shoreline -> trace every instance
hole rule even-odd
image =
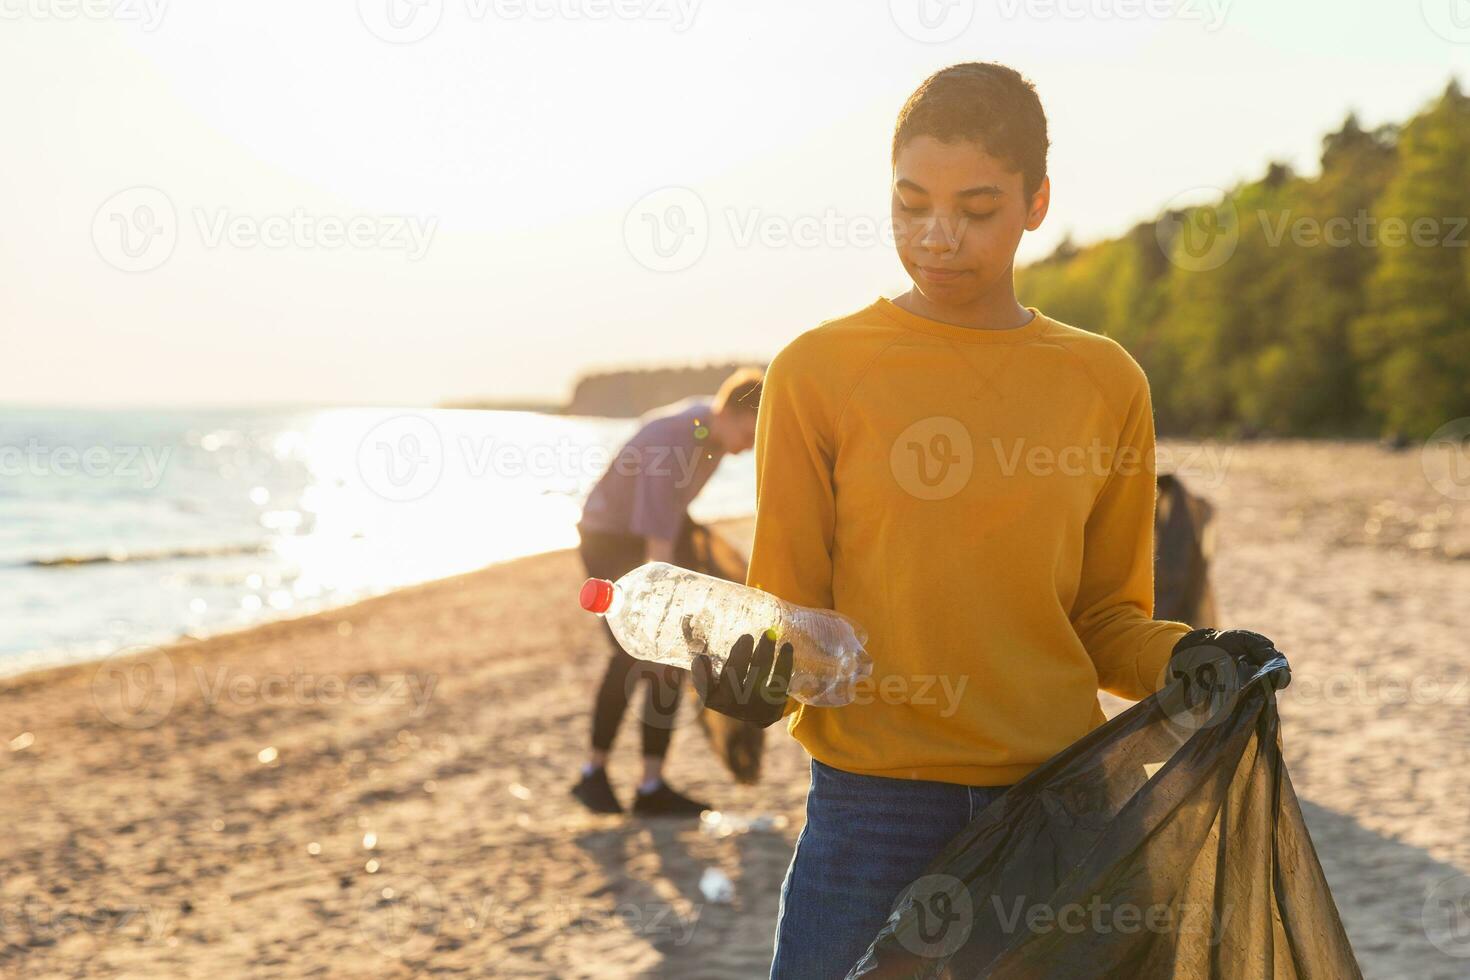
[[[384,591],[362,595],[309,609],[289,612],[279,617],[268,617],[225,629],[200,633],[182,632],[153,643],[130,644],[106,653],[85,653],[74,655],[58,651],[54,660],[46,652],[38,655],[47,661],[12,666],[0,661],[0,687],[13,680],[35,673],[92,665],[118,657],[145,654],[159,649],[208,641],[221,637],[248,632],[260,627],[302,620],[344,609],[405,590],[472,575],[513,562],[563,551],[576,551],[576,545],[555,547],[500,559],[470,570],[394,586]],[[751,533],[745,525],[753,525],[753,514],[713,518],[704,523],[738,547],[745,547]],[[26,654],[17,659],[28,661],[35,659],[36,655]]]
[[[471,570],[399,585],[380,592],[359,596],[308,610],[290,612],[283,616],[266,618],[226,629],[197,634],[184,632],[158,642],[130,645],[102,654],[65,655],[57,661],[18,666],[13,669],[0,662],[0,690],[15,681],[35,675],[91,667],[112,659],[144,655],[178,646],[188,646],[247,633],[260,628],[301,621],[351,608],[357,605],[421,587],[450,582],[530,558],[576,551],[576,545],[556,547],[496,560]],[[753,528],[754,514],[713,518],[705,524],[740,550],[747,551]]]

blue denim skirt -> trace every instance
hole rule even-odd
[[[805,826],[800,834],[781,890],[771,980],[824,980],[841,977],[860,959],[885,922],[895,900],[957,833],[1009,787],[971,787],[959,784],[858,775],[812,760]]]

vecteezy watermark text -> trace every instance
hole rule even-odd
[[[1023,18],[1039,21],[1110,21],[1169,20],[1201,23],[1206,31],[1213,32],[1223,25],[1232,0],[999,0],[994,6],[986,5],[1002,20],[1011,21]],[[909,38],[922,43],[936,44],[954,40],[970,29],[977,12],[978,0],[889,0],[890,15],[896,27]]]
[[[1177,934],[1204,933],[1211,946],[1220,944],[1232,916],[1232,908],[1228,903],[1218,906],[1189,903],[1157,903],[1146,906],[1123,902],[1109,902],[1094,894],[1087,903],[1074,902],[1057,905],[1046,903],[1028,903],[1019,896],[1008,904],[999,896],[991,896],[991,904],[1003,931],[1012,934],[1023,928],[1033,934],[1060,932],[1067,935],[1090,934],[1133,934],[1144,932],[1173,935]]]
[[[1096,436],[1087,444],[1080,442],[1058,445],[1034,442],[1022,437],[1007,441],[993,436],[989,443],[992,460],[980,458],[968,428],[961,420],[946,416],[930,416],[908,425],[892,442],[889,463],[895,479],[906,492],[923,500],[939,500],[954,496],[967,485],[977,465],[983,464],[1004,479],[1023,475],[1045,478],[1107,478],[1115,474],[1124,478],[1167,471],[1205,488],[1222,485],[1235,447],[1205,444],[1185,446],[1154,446],[1114,445]]]
[[[438,222],[438,218],[407,215],[358,215],[350,217],[313,214],[302,208],[295,208],[288,214],[263,215],[241,214],[223,208],[212,211],[196,207],[192,212],[202,243],[210,249],[226,245],[237,249],[262,248],[339,249],[402,251],[410,261],[418,261],[426,254]]]
[[[412,673],[389,675],[292,672],[260,675],[233,671],[227,666],[219,666],[211,672],[196,666],[192,672],[204,701],[212,710],[224,706],[336,705],[408,707],[409,717],[420,718],[427,709],[437,683],[437,675]]]
[[[71,22],[80,20],[137,23],[144,32],[152,32],[160,26],[166,13],[169,0],[0,0],[0,20],[18,21],[22,20]]]
[[[893,249],[899,241],[907,241],[923,234],[957,244],[970,226],[967,218],[893,216],[889,214],[847,213],[831,207],[818,213],[784,214],[751,207],[722,209],[714,220],[701,195],[688,187],[664,187],[645,194],[625,214],[623,230],[625,245],[636,262],[654,272],[679,272],[693,267],[703,255],[715,231],[720,230],[732,247],[739,249]]]
[[[414,263],[427,254],[438,225],[438,217],[394,214],[338,214],[313,212],[301,206],[279,213],[242,212],[226,207],[194,207],[188,210],[189,222],[182,222],[170,197],[156,187],[138,186],[121,191],[107,199],[94,214],[91,231],[95,249],[104,261],[123,272],[147,272],[162,266],[174,253],[182,230],[193,229],[199,245],[205,249],[266,250],[342,250],[398,252]]]
[[[151,905],[123,904],[96,907],[28,899],[20,902],[0,904],[0,941],[18,946],[52,944],[68,936],[81,933],[97,937],[106,936],[127,937],[138,943],[159,944],[168,941],[176,932],[177,909]]]
[[[1154,229],[1159,247],[1171,263],[1187,271],[1213,271],[1232,259],[1253,217],[1266,247],[1327,248],[1470,248],[1470,216],[1377,216],[1362,208],[1351,214],[1326,216],[1296,213],[1289,209],[1259,209],[1243,212],[1237,208],[1234,196],[1221,188],[1197,187],[1171,197]]]
[[[422,875],[399,875],[373,881],[358,897],[357,934],[375,949],[392,956],[423,955],[443,936],[516,936],[532,931],[550,933],[551,942],[562,942],[576,934],[616,931],[675,946],[686,946],[695,935],[703,905],[661,902],[623,902],[611,905],[572,898],[543,896],[539,901],[512,900],[493,893],[465,893],[441,889]]]
[[[447,12],[461,20],[477,23],[486,22],[609,21],[667,23],[675,34],[686,32],[693,24],[699,0],[457,0],[358,0],[358,13],[363,26],[378,39],[393,44],[410,44],[426,39],[439,28]]]
[[[80,476],[91,478],[118,478],[136,482],[144,489],[155,489],[162,480],[172,454],[172,446],[129,445],[103,446],[49,445],[32,438],[24,444],[0,444],[0,477],[15,478],[23,476],[68,478]]]
[[[1008,477],[1023,471],[1032,476],[1106,477],[1115,473],[1120,476],[1133,476],[1146,472],[1168,471],[1207,486],[1216,486],[1222,482],[1235,447],[1206,445],[1174,447],[1156,445],[1147,450],[1132,445],[1112,446],[1096,436],[1088,445],[1072,444],[1057,446],[1030,443],[1023,437],[1006,442],[992,436],[991,445],[1000,473]]]
[[[970,679],[970,675],[928,674],[911,675],[891,674],[876,674],[851,682],[852,704],[865,705],[876,703],[908,705],[939,708],[938,718],[952,718],[959,709]]]
[[[1421,216],[1411,220],[1397,216],[1377,217],[1360,208],[1352,217],[1340,215],[1324,219],[1316,216],[1295,215],[1289,210],[1274,212],[1260,211],[1258,216],[1267,245],[1278,247],[1288,238],[1297,247],[1317,247],[1322,245],[1338,248],[1353,246],[1398,248],[1410,245],[1422,248],[1438,246],[1460,248],[1470,247],[1470,237],[1466,233],[1470,218]]]
[[[226,713],[232,709],[262,706],[327,706],[380,707],[403,710],[411,718],[421,718],[427,711],[439,678],[434,673],[309,673],[304,671],[245,673],[222,665],[209,670],[196,665],[189,674],[177,667],[169,650],[125,648],[98,662],[92,677],[92,702],[104,719],[121,728],[139,730],[153,727],[169,717],[191,677],[207,710]]]
[[[1103,21],[1170,20],[1200,22],[1208,33],[1218,30],[1225,21],[1232,0],[997,0],[997,8],[1004,19],[1011,20],[1022,16],[1033,20]]]
[[[448,458],[455,458],[466,476],[474,480],[491,476],[509,478],[561,478],[581,485],[609,470],[628,477],[640,474],[671,478],[677,488],[690,486],[702,461],[710,457],[712,451],[700,443],[697,431],[695,444],[629,446],[618,451],[606,446],[580,444],[567,438],[527,444],[464,436],[447,442],[431,419],[415,413],[384,419],[367,432],[357,447],[357,469],[365,487],[384,499],[401,503],[421,499],[437,488]]]
[[[1470,705],[1470,674],[1462,672],[1441,676],[1430,674],[1382,673],[1368,668],[1350,671],[1316,671],[1302,674],[1281,696],[1285,700],[1299,704],[1336,706],[1359,705]]]

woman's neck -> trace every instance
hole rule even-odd
[[[962,305],[943,305],[932,302],[914,287],[892,301],[903,309],[918,316],[948,324],[976,329],[995,330],[1012,329],[1023,325],[1032,319],[1033,314],[1018,302],[1012,290],[997,290],[995,295],[977,297],[973,302]]]

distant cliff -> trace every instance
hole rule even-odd
[[[440,408],[541,412],[539,413],[612,417],[636,417],[654,408],[695,395],[714,395],[723,381],[738,368],[753,366],[753,362],[733,362],[724,364],[615,370],[585,375],[577,381],[570,402],[564,405],[526,400],[458,399],[441,403]]]
[[[586,375],[577,382],[570,402],[563,410],[564,414],[616,417],[635,417],[651,409],[694,395],[713,395],[725,379],[734,371],[749,363],[729,363],[713,365],[657,368],[615,371]]]
[[[513,399],[503,400],[468,398],[448,400],[440,403],[435,407],[446,409],[484,410],[534,412],[544,414],[561,414],[564,406],[555,403]]]

